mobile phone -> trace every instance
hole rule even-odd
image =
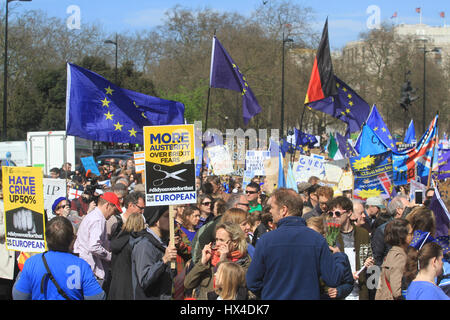
[[[415,203],[418,204],[422,204],[423,202],[423,194],[424,194],[423,190],[416,190],[415,193]]]

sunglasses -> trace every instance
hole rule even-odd
[[[203,203],[202,204],[202,205],[207,206],[211,206],[212,204],[212,202],[205,202]]]
[[[333,217],[333,215],[334,215],[339,218],[341,215],[346,213],[346,211],[341,212],[339,211],[334,211],[336,212],[329,211],[328,213],[329,217]]]
[[[256,191],[246,191],[246,194],[255,194],[259,192]]]
[[[247,203],[238,203],[238,205],[246,206],[249,207],[249,204]]]
[[[68,204],[64,204],[66,205],[59,205],[54,209],[57,210],[58,210],[65,207],[66,206],[70,205]]]

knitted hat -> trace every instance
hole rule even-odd
[[[56,208],[60,202],[63,202],[61,201],[66,200],[67,202],[67,198],[65,197],[61,197],[57,198],[54,202],[52,206],[52,211],[55,212]]]
[[[153,226],[160,218],[165,212],[169,210],[169,206],[146,206],[144,210],[144,211],[143,215],[146,221],[146,222],[149,226]]]

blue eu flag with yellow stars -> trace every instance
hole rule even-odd
[[[316,137],[313,135],[308,134],[301,131],[295,128],[294,127],[294,132],[296,140],[296,146],[299,150],[299,147],[304,146],[309,148],[313,148],[317,143],[318,142]]]
[[[143,144],[143,127],[147,126],[184,124],[184,105],[179,102],[161,99],[118,87],[96,73],[68,62],[67,69],[66,127],[67,134],[95,141],[122,143]]]
[[[385,146],[395,152],[397,151],[396,142],[386,125],[382,117],[378,111],[376,105],[374,105],[371,112],[367,119],[366,125],[370,127],[377,136],[383,143]],[[355,145],[355,149],[358,151],[360,149],[360,145],[362,136],[361,133]]]
[[[257,101],[257,100],[249,86],[246,78],[242,73],[231,57],[226,51],[218,39],[214,36],[213,41],[212,58],[211,63],[210,86],[212,88],[221,88],[236,91],[241,93],[243,100],[243,116],[244,124],[248,126],[249,120],[262,111],[262,110]]]
[[[366,120],[370,112],[370,106],[350,87],[336,76],[335,77],[338,94],[312,103],[306,104],[308,108],[320,111],[328,114],[348,124],[348,131],[351,133],[360,131],[363,124]]]

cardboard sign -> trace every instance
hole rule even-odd
[[[342,177],[343,171],[340,167],[327,163],[324,164],[325,172],[325,176],[324,180],[331,182],[333,182],[338,183]]]
[[[55,200],[61,197],[66,197],[66,179],[57,179],[43,178],[44,188],[44,208],[47,213],[47,219],[49,220],[56,216],[52,213],[52,206]]]
[[[213,174],[218,176],[223,175],[229,175],[234,171],[233,164],[229,150],[227,145],[218,145],[217,146],[209,147],[207,149],[207,153],[210,160],[209,164],[212,166]]]
[[[294,172],[296,179],[297,183],[303,182],[307,182],[311,176],[315,176],[322,180],[325,178],[325,161],[323,156],[317,155],[310,156],[300,155],[298,162],[294,166]]]
[[[4,203],[4,214],[6,242],[6,246],[8,250],[31,252],[46,252],[45,231],[45,227],[43,177],[43,172],[41,168],[25,167],[2,167],[3,181]]]
[[[348,172],[343,172],[342,176],[338,184],[338,190],[343,191],[352,190],[353,188],[353,175],[351,171],[346,171]]]
[[[270,151],[256,150],[248,150],[246,154],[245,164],[246,166],[246,170],[247,170],[254,173],[254,175],[261,176],[265,176],[266,174],[265,172],[264,161],[270,158]]]
[[[85,157],[81,158],[81,161],[86,171],[91,170],[92,173],[98,176],[100,176],[100,172],[95,161],[93,156],[88,156],[90,157]]]
[[[154,126],[144,127],[145,176],[146,194],[146,206],[174,205],[179,204],[188,204],[196,202],[195,171],[195,161],[194,125],[169,125],[167,126]]]

